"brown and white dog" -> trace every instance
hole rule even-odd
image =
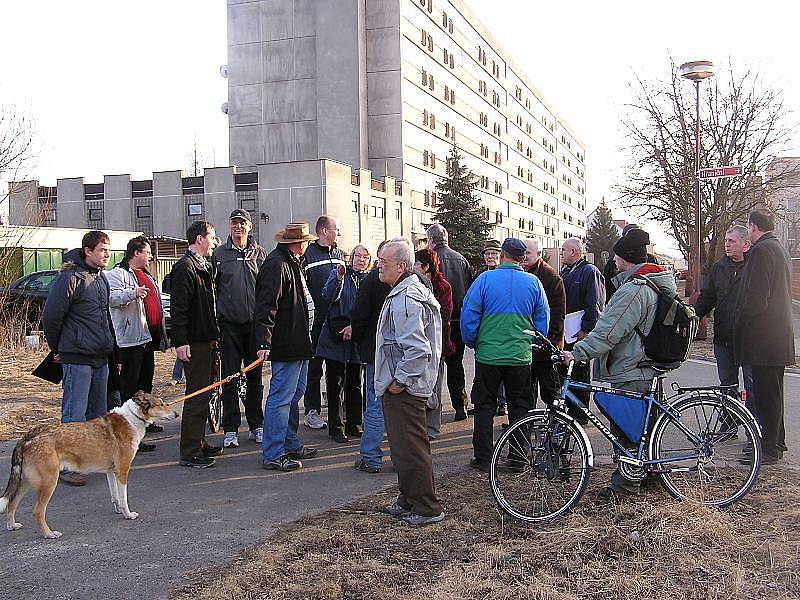
[[[33,515],[43,536],[47,538],[59,538],[62,533],[50,529],[45,520],[46,509],[57,484],[60,471],[66,469],[84,473],[100,472],[106,474],[114,511],[122,514],[127,519],[136,519],[139,514],[128,509],[127,484],[130,467],[146,428],[155,419],[171,420],[178,417],[181,411],[164,403],[162,399],[139,390],[132,398],[103,416],[87,422],[64,423],[54,427],[40,426],[30,430],[14,448],[11,461],[11,471],[6,488],[0,500],[0,513],[5,512],[7,516],[6,528],[10,531],[20,529],[23,525],[15,521],[15,512],[28,488],[32,488],[38,493]]]

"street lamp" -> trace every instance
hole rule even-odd
[[[702,242],[701,209],[700,150],[700,113],[699,90],[700,82],[714,75],[714,66],[712,61],[691,61],[680,65],[679,70],[680,76],[694,82],[696,94],[696,110],[695,139],[696,151],[695,155],[696,179],[696,188],[694,212],[695,222],[695,238],[692,242],[694,258],[693,279],[693,298],[700,292],[701,270],[701,250]]]

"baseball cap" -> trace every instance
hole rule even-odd
[[[242,219],[248,222],[252,222],[250,214],[247,210],[243,209],[235,209],[230,213],[229,220],[232,220],[236,218]]]
[[[508,237],[504,241],[501,248],[506,255],[516,260],[522,259],[525,255],[527,248],[524,242],[517,238]]]

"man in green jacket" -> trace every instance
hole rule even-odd
[[[658,300],[657,294],[641,278],[646,277],[664,291],[676,292],[675,282],[671,273],[658,265],[647,262],[647,246],[649,242],[649,235],[641,229],[631,229],[614,245],[615,261],[619,273],[613,278],[617,290],[591,332],[582,340],[576,343],[572,351],[563,352],[564,362],[596,359],[594,377],[625,390],[644,393],[649,391],[656,373],[646,362],[643,336],[648,334],[654,322]],[[616,470],[608,494],[638,491],[639,483],[626,479]]]

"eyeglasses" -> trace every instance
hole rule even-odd
[[[354,258],[369,259],[371,255],[367,254],[354,254],[353,257]]]

